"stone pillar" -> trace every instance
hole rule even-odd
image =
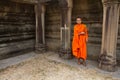
[[[113,1],[109,2],[107,0],[104,2],[103,0],[103,11],[104,9],[103,18],[103,26],[102,41],[102,45],[101,49],[100,60],[99,67],[104,70],[111,71],[115,71],[116,69],[116,64],[117,66],[116,59],[116,49],[117,41],[118,29],[119,15],[119,11],[120,7],[118,2],[117,1]]]
[[[44,18],[45,14],[44,16],[45,12],[45,5],[44,5],[40,3],[39,3],[35,5],[35,9],[36,23],[36,42],[35,47],[37,52],[45,51],[45,31],[44,33],[45,29],[43,28],[45,28],[45,24],[44,20],[46,20]]]
[[[41,18],[42,24],[42,28],[43,34],[42,37],[43,35],[42,41],[43,39],[43,43],[45,46],[45,9],[46,9],[45,5],[40,6],[42,7]]]
[[[62,28],[66,27],[68,29],[68,33],[67,37],[64,38],[66,38],[65,42],[62,43],[66,43],[65,47],[62,46],[64,45],[61,46],[60,51],[60,57],[67,58],[67,59],[72,57],[71,54],[71,37],[70,39],[71,33],[71,22],[72,8],[72,0],[60,0],[61,14],[61,27],[64,27]],[[60,36],[63,37],[65,36]],[[66,42],[66,40],[67,40],[67,41]]]

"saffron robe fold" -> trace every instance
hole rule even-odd
[[[86,42],[87,38],[88,40],[88,35],[87,28],[85,24],[76,24],[74,27],[74,34],[72,44],[72,49],[73,55],[77,58],[81,58],[85,60],[86,60],[87,55]],[[79,35],[80,32],[85,32],[85,34],[81,34]]]

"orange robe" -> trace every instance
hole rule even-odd
[[[76,24],[74,27],[74,34],[72,44],[72,49],[73,55],[77,58],[81,58],[85,60],[86,60],[87,54],[87,53],[86,49],[87,51],[86,46],[86,39],[88,39],[88,35],[87,28],[85,24]],[[81,32],[85,32],[85,34],[77,35]]]

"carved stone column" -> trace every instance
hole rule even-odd
[[[45,31],[44,33],[45,29],[44,30],[45,26],[45,21],[44,23],[45,17],[45,5],[40,3],[39,2],[36,6],[35,4],[35,9],[36,23],[36,42],[35,47],[37,52],[45,51]]]
[[[44,4],[40,7],[42,8],[41,16],[42,26],[42,30],[43,34],[42,37],[43,35],[42,41],[43,39],[43,43],[45,46],[45,12],[46,6]]]
[[[117,66],[116,59],[116,49],[117,41],[118,29],[119,15],[119,11],[120,7],[118,2],[117,0],[108,2],[107,0],[103,1],[103,11],[104,9],[103,18],[103,26],[102,41],[102,45],[101,49],[100,60],[99,67],[104,70],[111,71],[115,71],[116,69],[116,64]]]
[[[67,31],[68,33],[67,37],[65,37],[66,39],[65,42],[61,42],[64,44],[64,43],[67,45],[62,45],[60,49],[60,57],[69,59],[69,58],[73,57],[71,55],[71,40],[70,42],[71,37],[70,39],[71,33],[71,22],[72,8],[72,0],[59,0],[59,2],[61,9],[61,27],[65,28],[63,27],[65,27],[69,30]],[[61,36],[63,39],[64,37],[64,36]]]

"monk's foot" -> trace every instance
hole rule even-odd
[[[78,62],[79,65],[82,63]]]
[[[87,66],[85,61],[84,60],[83,65],[86,67]]]

